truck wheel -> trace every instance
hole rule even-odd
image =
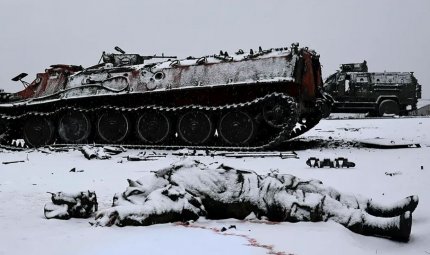
[[[385,99],[387,100],[383,100],[379,105],[379,112],[378,110],[379,116],[383,116],[385,114],[390,114],[399,115],[400,109],[398,104],[396,101],[389,99]]]

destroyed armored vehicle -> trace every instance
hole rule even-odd
[[[342,64],[339,71],[327,78],[324,84],[325,91],[331,95],[335,101],[332,112],[370,113],[370,116],[383,116],[384,114],[405,115],[411,110],[416,110],[417,106],[417,102],[421,97],[421,87],[418,83],[412,72],[368,72],[366,60],[362,63],[346,64]]]
[[[174,56],[143,56],[136,54],[127,54],[116,46],[117,54],[103,54],[99,64],[86,68],[73,65],[53,65],[42,73],[38,73],[35,80],[30,83],[24,82],[25,72],[12,79],[25,84],[25,89],[16,93],[3,93],[0,102],[0,138],[3,144],[23,138],[28,147],[38,147],[46,145],[83,144],[121,144],[164,148],[185,147],[212,148],[255,148],[259,149],[272,148],[289,139],[305,132],[317,124],[330,108],[330,99],[323,91],[319,55],[307,48],[299,48],[298,44],[293,44],[291,48],[276,48],[246,52],[240,50],[230,55],[226,52],[197,58],[191,57],[178,61]],[[155,58],[163,58],[158,63]]]

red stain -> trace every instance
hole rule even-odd
[[[273,245],[267,245],[259,243],[257,240],[246,235],[242,234],[233,233],[221,232],[221,230],[220,229],[211,227],[212,228],[202,226],[192,225],[188,223],[180,222],[178,222],[174,225],[192,228],[202,229],[209,230],[213,231],[215,233],[227,236],[233,236],[245,238],[248,242],[247,246],[250,246],[262,248],[267,250],[267,254],[276,255],[294,255],[294,254],[277,251],[275,251]],[[260,223],[267,224],[280,224],[277,222],[262,222]]]

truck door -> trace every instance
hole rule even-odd
[[[356,73],[352,78],[352,91],[353,95],[350,95],[354,97],[356,101],[363,102],[367,102],[372,100],[369,99],[372,93],[372,87],[370,83],[370,80],[369,73]]]
[[[351,74],[341,73],[338,78],[337,82],[338,94],[338,101],[345,102],[350,101],[351,98],[353,94],[352,86],[351,81]]]
[[[342,73],[337,77],[336,86],[337,84],[337,101],[346,101],[344,100],[345,96],[345,80],[346,74]]]

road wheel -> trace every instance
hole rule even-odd
[[[179,119],[178,124],[178,134],[181,139],[187,143],[193,145],[198,145],[202,144],[208,140],[212,136],[213,130],[213,124],[209,116],[205,112],[197,110],[191,110],[182,115]]]
[[[387,100],[383,100],[379,105],[379,112],[378,110],[379,116],[383,116],[385,114],[390,114],[399,115],[400,109],[398,104],[396,101],[389,99],[385,99]]]
[[[97,131],[100,138],[106,142],[111,143],[118,143],[124,140],[128,133],[129,129],[129,123],[127,117],[122,113],[118,111],[114,111],[110,112],[103,113],[98,119],[97,124]]]
[[[91,124],[88,118],[84,113],[76,111],[72,111],[66,113],[60,118],[58,128],[58,133],[60,138],[64,141],[68,143],[80,143],[86,140],[89,136],[91,132]]]
[[[143,142],[151,144],[159,144],[166,140],[170,134],[171,128],[171,124],[168,118],[164,113],[156,111],[147,111],[142,114],[138,119],[136,128],[138,137]]]
[[[55,129],[52,121],[44,117],[38,117],[32,116],[25,121],[23,128],[23,134],[25,142],[28,146],[33,147],[38,147],[50,144],[54,141],[55,137]]]
[[[219,123],[218,130],[220,136],[223,140],[229,144],[234,145],[243,145],[250,141],[254,135],[255,129],[255,125],[253,120],[249,114],[243,111],[235,110],[236,111],[231,111],[224,114],[221,118]]]
[[[6,134],[7,128],[6,120],[1,118],[0,119],[0,140],[2,136],[5,132]]]

